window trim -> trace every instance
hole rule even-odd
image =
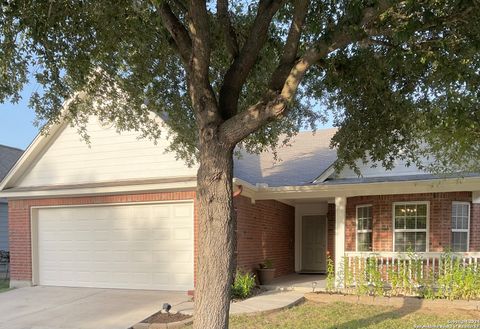
[[[467,232],[467,250],[461,252],[469,252],[470,250],[470,231],[471,225],[470,227],[471,211],[471,206],[470,202],[466,201],[452,201],[452,209],[454,204],[464,205],[468,205],[468,218],[467,223],[468,227],[465,231],[465,229],[454,229],[452,223],[452,213],[451,211],[450,215],[451,232]],[[451,238],[451,242],[452,244],[452,240]]]
[[[356,244],[355,248],[356,252],[372,252],[373,250],[373,204],[360,204],[355,206],[355,236]],[[358,230],[358,209],[365,207],[372,207],[371,211],[372,227],[370,230]],[[371,233],[372,240],[371,243],[372,250],[368,251],[359,251],[358,248],[358,233]]]
[[[395,236],[396,232],[402,233],[403,232],[426,232],[426,248],[424,252],[429,252],[429,246],[430,238],[429,240],[430,230],[429,231],[430,224],[430,201],[398,201],[392,203],[392,252],[403,253],[407,251],[396,251],[395,244]],[[395,229],[395,205],[409,205],[413,204],[417,205],[419,204],[426,205],[427,209],[426,214],[426,229]]]

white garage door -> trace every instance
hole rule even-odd
[[[38,236],[38,284],[43,285],[113,288],[174,290],[186,290],[193,289],[193,246],[194,242],[193,231],[193,203],[172,203],[170,204],[157,204],[73,207],[67,208],[49,208],[39,209],[37,226]]]

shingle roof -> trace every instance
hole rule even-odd
[[[390,182],[415,181],[426,180],[436,180],[450,178],[460,178],[480,177],[480,173],[454,173],[442,176],[426,173],[424,174],[405,175],[387,176],[368,177],[348,178],[332,179],[328,179],[317,185],[330,185],[353,184],[377,183]]]
[[[19,149],[3,145],[0,144],[0,182],[7,175],[12,166],[13,166],[23,153],[23,151]]]
[[[336,159],[336,151],[329,148],[331,139],[336,132],[336,128],[317,130],[314,134],[310,131],[306,132],[301,132],[293,138],[289,145],[281,147],[277,150],[278,160],[275,160],[272,152],[264,152],[258,155],[247,154],[244,150],[240,159],[235,159],[234,170],[234,177],[242,179],[252,184],[261,183],[265,183],[271,186],[281,186],[304,185],[311,183],[315,178],[332,164]]]

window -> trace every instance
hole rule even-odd
[[[465,202],[452,202],[452,252],[468,252],[469,230],[470,204]]]
[[[357,251],[363,252],[366,251],[372,251],[372,205],[363,205],[361,206],[357,206],[356,210],[357,222]]]
[[[420,252],[427,252],[427,227],[428,207],[428,203],[424,202],[408,202],[406,203],[394,203],[394,252],[405,252],[409,251]]]

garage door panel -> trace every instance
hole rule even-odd
[[[191,230],[186,228],[179,228],[173,230],[173,239],[176,240],[190,240],[193,238]]]
[[[190,217],[191,215],[191,208],[188,206],[190,205],[180,205],[182,206],[175,207],[173,210],[174,216],[177,217]]]
[[[110,250],[110,243],[107,241],[95,241],[90,245],[95,249],[92,249],[96,252],[99,252],[106,251]]]
[[[186,246],[186,243],[188,243],[184,240],[179,241],[175,240],[169,242],[169,246],[170,244],[172,247],[170,252],[173,253],[174,253],[177,251],[190,251],[191,249]],[[157,248],[161,248],[159,247],[157,246]]]
[[[160,220],[162,219],[167,220],[170,218],[170,209],[161,205],[153,205],[151,208],[152,214],[154,217]]]
[[[174,278],[176,284],[179,285],[187,285],[190,280],[192,280],[192,275],[189,273],[178,273]]]
[[[130,243],[127,241],[129,240],[123,240],[121,241],[117,240],[111,242],[111,249],[118,252],[131,250],[130,249]]]
[[[176,251],[175,253],[174,251],[174,256],[177,262],[182,263],[191,263],[193,260],[193,255],[188,251]]]
[[[171,238],[171,230],[169,229],[154,229],[152,233],[152,238],[156,240],[170,240]]]
[[[173,203],[167,204],[57,208],[39,209],[38,216],[38,284],[47,285],[116,288],[185,290],[193,288],[193,203]]]

